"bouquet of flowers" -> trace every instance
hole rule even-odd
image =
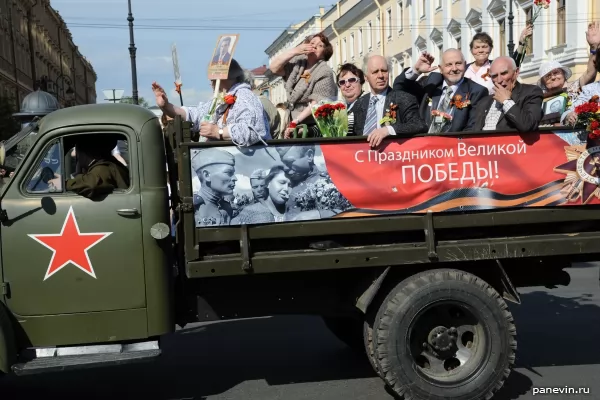
[[[308,211],[316,209],[325,209],[340,212],[344,211],[352,207],[351,203],[342,195],[334,184],[329,176],[320,179],[313,183],[308,184],[305,189],[296,197],[296,205],[303,211]]]
[[[576,126],[585,126],[586,130],[587,130],[589,139],[595,140],[600,139],[600,97],[595,94],[588,102],[578,106],[574,109],[577,116]]]
[[[530,22],[529,22],[533,27],[533,25],[543,9],[548,9],[550,5],[551,1],[552,0],[534,0],[534,9],[532,17]],[[523,47],[527,47],[530,38],[528,35],[525,39],[525,43]],[[523,60],[525,56],[525,50],[520,56],[520,62],[522,63]]]
[[[347,135],[348,131],[348,117],[346,107],[342,102],[322,102],[311,107],[312,114],[323,137],[343,137]]]
[[[215,113],[217,108],[225,102],[224,97],[225,99],[225,96],[223,92],[221,92],[214,97],[213,98],[208,113],[203,117],[203,121],[208,122],[213,121]]]
[[[431,112],[432,122],[429,129],[428,133],[439,133],[442,131],[446,124],[451,123],[453,116],[450,114],[437,110],[432,110]]]

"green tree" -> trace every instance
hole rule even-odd
[[[0,97],[0,140],[6,140],[19,131],[20,126],[17,120],[11,116],[17,111],[12,99],[5,97]]]
[[[126,96],[121,98],[120,103],[133,104],[134,104],[133,99],[133,98],[129,96]],[[138,105],[142,106],[143,107],[148,108],[149,106],[148,102],[142,97],[138,97]]]

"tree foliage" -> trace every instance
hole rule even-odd
[[[120,103],[133,104],[134,104],[133,99],[134,98],[130,96],[126,96],[121,98]],[[138,105],[144,107],[144,108],[148,108],[149,107],[149,103],[142,97],[138,97]]]

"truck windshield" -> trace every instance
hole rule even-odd
[[[3,143],[2,142],[0,151],[4,156],[0,166],[6,173],[5,178],[8,178],[10,173],[15,171],[19,167],[27,153],[35,141],[38,130],[38,122],[32,122],[32,123],[25,125],[22,130]]]

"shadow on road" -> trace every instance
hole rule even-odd
[[[540,291],[522,295],[522,304],[518,306],[510,306],[516,321],[518,346],[517,365],[524,368],[530,368],[548,366],[556,366],[600,364],[600,347],[597,343],[600,336],[600,309],[597,294],[585,293],[575,297],[565,297],[555,296],[546,292]]]
[[[162,399],[201,399],[211,395],[222,393],[245,381],[254,380],[265,380],[268,385],[280,385],[294,383],[332,381],[376,377],[366,358],[350,350],[327,331],[321,320],[313,317],[286,317],[223,322],[180,331],[166,338],[163,344],[163,355],[153,364],[135,365],[66,373],[31,377],[11,378],[2,385],[2,399],[45,397],[66,399],[75,398],[80,399],[84,392],[86,399],[115,399],[119,398]]]
[[[164,352],[160,359],[152,364],[115,367],[84,371],[17,378],[9,377],[1,384],[2,399],[44,398],[79,399],[107,399],[135,398],[168,400],[175,399],[200,399],[225,392],[245,381],[262,380],[272,386],[296,383],[347,380],[376,377],[364,355],[356,354],[341,343],[327,329],[319,318],[299,316],[283,316],[271,318],[223,322],[182,330],[165,338],[162,344]],[[600,347],[596,345],[600,333],[600,307],[591,303],[599,301],[591,293],[572,298],[563,298],[539,291],[522,295],[522,306],[510,305],[516,321],[518,337],[517,366],[494,400],[515,400],[531,391],[533,383],[524,373],[541,375],[536,367],[590,364],[600,364]]]

